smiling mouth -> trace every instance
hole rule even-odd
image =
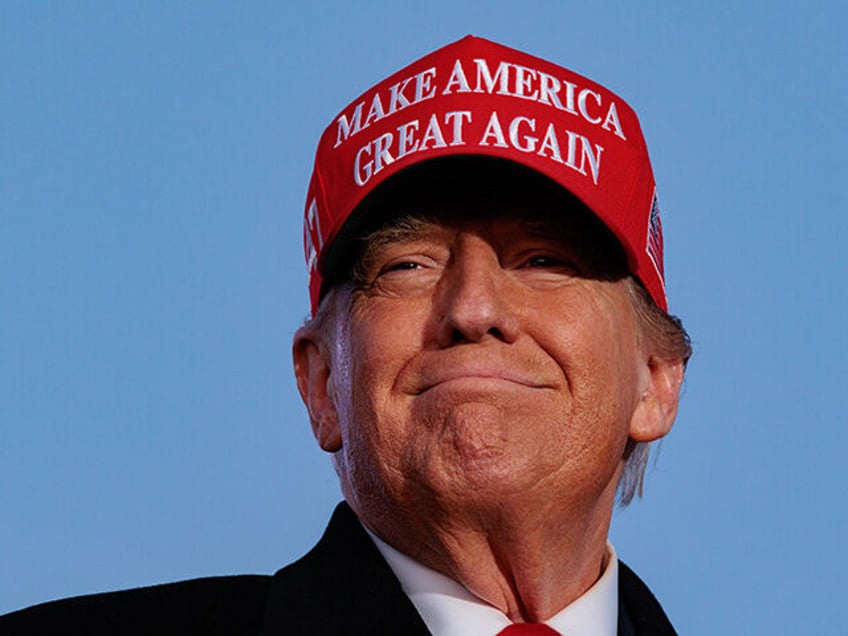
[[[518,387],[539,389],[548,388],[552,388],[550,385],[542,384],[519,377],[497,374],[474,373],[462,374],[452,375],[427,384],[415,394],[420,395],[432,389],[452,385],[456,385],[469,384],[474,386],[468,387],[479,389],[484,387],[489,384],[494,388],[498,385],[508,384]]]

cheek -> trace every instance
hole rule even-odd
[[[347,358],[345,386],[340,392],[340,416],[345,454],[359,456],[350,458],[360,464],[366,461],[389,466],[398,457],[409,429],[408,418],[404,417],[404,397],[397,393],[398,376],[414,357],[420,343],[420,333],[411,327],[415,322],[395,315],[399,312],[371,312],[354,314],[343,355]]]
[[[636,336],[628,308],[616,294],[593,293],[562,304],[558,314],[562,319],[558,328],[550,321],[537,330],[539,344],[559,366],[564,377],[568,400],[567,408],[568,420],[576,425],[570,433],[581,438],[581,445],[600,444],[618,447],[626,442],[630,418],[638,398],[638,361]]]
[[[365,391],[385,398],[394,390],[400,373],[423,350],[425,329],[430,312],[428,304],[421,300],[408,300],[377,298],[365,298],[355,305],[351,317],[348,337],[350,365],[355,377],[355,391]]]
[[[598,494],[617,481],[623,467],[634,406],[634,388],[635,380],[627,364],[617,364],[614,356],[585,357],[587,364],[571,374],[570,381],[571,391],[565,425],[567,430],[562,439],[562,452],[566,459],[564,472],[578,490]],[[618,353],[612,348],[611,353]]]

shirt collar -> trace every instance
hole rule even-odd
[[[423,565],[390,546],[368,531],[369,535],[399,580],[403,589],[434,636],[492,636],[511,623],[508,617],[497,609],[481,600],[456,581]],[[618,560],[613,546],[608,542],[604,570],[597,582],[579,598],[545,622],[560,633],[570,636],[616,636],[618,617]]]

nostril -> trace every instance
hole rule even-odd
[[[454,345],[474,342],[480,339],[479,338],[471,335],[462,330],[454,328],[451,333],[450,344]],[[489,335],[501,341],[507,341],[501,329],[494,327],[487,330],[483,335]]]
[[[453,345],[461,344],[470,342],[470,339],[461,331],[457,329],[453,329],[451,335],[450,344]]]
[[[500,340],[505,341],[506,339],[503,333],[500,328],[493,327],[488,330],[489,334]]]

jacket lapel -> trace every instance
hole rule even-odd
[[[659,603],[649,589],[627,565],[619,561],[619,619],[618,632],[619,636],[678,636]]]
[[[313,635],[348,634],[401,634],[413,636],[429,636],[428,630],[391,570],[346,503],[341,503],[336,509],[323,536],[317,545],[301,559],[277,572],[270,583],[261,636],[307,634]]]

